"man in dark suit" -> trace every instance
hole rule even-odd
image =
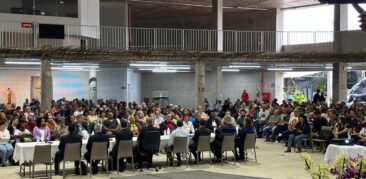
[[[110,152],[110,156],[113,157],[113,168],[116,168],[117,164],[117,158],[119,142],[122,141],[127,141],[132,140],[133,136],[133,133],[129,130],[127,121],[125,120],[121,120],[121,130],[116,133],[115,136],[116,143],[113,147],[112,151]],[[123,171],[125,169],[126,165],[123,158],[122,157],[119,161],[119,171]]]
[[[197,151],[196,153],[199,137],[202,136],[209,136],[211,134],[211,130],[206,127],[206,121],[204,120],[200,120],[200,126],[195,132],[194,136],[193,136],[191,141],[189,145],[189,148],[195,158],[196,160],[197,158]],[[201,161],[200,154],[200,152],[198,152],[198,160]]]
[[[95,174],[98,172],[98,165],[100,161],[101,160],[97,160],[92,162],[90,160],[92,148],[94,142],[107,142],[107,150],[108,148],[110,143],[109,142],[109,137],[106,135],[102,133],[102,125],[98,123],[96,125],[95,123],[94,130],[95,134],[89,137],[86,147],[87,151],[84,156],[88,163],[91,163],[92,167],[92,171],[94,175]]]
[[[142,166],[142,157],[138,151],[142,151],[144,150],[143,145],[144,139],[147,133],[155,131],[156,132],[160,132],[159,128],[154,127],[153,125],[154,117],[150,117],[146,119],[146,127],[142,128],[139,135],[137,139],[138,143],[138,144],[135,148],[135,149],[139,163],[139,166]]]
[[[55,175],[58,175],[59,173],[59,163],[63,160],[64,156],[65,147],[67,143],[80,143],[80,148],[82,145],[82,137],[76,133],[76,126],[73,124],[71,124],[68,128],[69,134],[62,137],[61,136],[60,142],[58,147],[59,151],[57,152],[56,152],[54,160],[55,168]],[[75,162],[75,173],[78,174],[79,172],[79,162]]]

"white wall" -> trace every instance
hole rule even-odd
[[[169,102],[175,104],[180,104],[184,107],[192,107],[196,103],[195,84],[195,77],[194,73],[152,73],[146,72],[141,74],[141,93],[143,97],[145,96],[152,97],[152,91],[168,91],[169,95]],[[224,99],[229,98],[233,101],[240,99],[243,89],[246,89],[251,99],[256,99],[256,87],[260,87],[260,74],[256,71],[243,71],[239,73],[225,72],[223,74],[222,91]],[[211,104],[213,104],[216,98],[216,73],[212,71],[206,71],[206,83],[205,94]],[[264,92],[270,92],[273,100],[275,93],[275,88],[270,84],[275,82],[275,77],[274,72],[264,72]]]
[[[98,99],[113,99],[125,101],[127,100],[127,70],[119,70],[117,71],[101,71],[97,72],[97,90]]]
[[[141,73],[139,72],[134,72],[133,70],[129,69],[127,72],[127,86],[128,92],[127,90],[128,96],[128,102],[132,102],[134,101],[138,103],[142,102],[141,97]]]

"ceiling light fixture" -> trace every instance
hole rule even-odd
[[[229,68],[259,68],[262,66],[254,65],[252,66],[248,65],[230,65]]]
[[[20,65],[40,65],[41,63],[42,62],[38,62],[32,61],[34,62],[29,61],[25,62],[26,61],[5,61],[5,64]]]
[[[165,67],[168,65],[166,64],[142,64],[137,63],[133,64],[130,64],[130,66],[135,67]]]
[[[53,67],[50,69],[55,70],[83,70],[83,68],[81,67],[74,67],[68,66],[70,67]]]
[[[238,72],[241,70],[237,69],[222,69],[222,72]]]
[[[153,69],[152,72],[155,73],[175,73],[178,71],[176,70],[159,69]]]
[[[269,68],[266,70],[271,71],[293,71],[293,69],[291,68]]]

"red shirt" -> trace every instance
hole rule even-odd
[[[34,123],[27,123],[25,127],[27,128],[25,129],[28,129],[32,134],[33,132],[34,127],[35,129],[36,124]]]
[[[247,102],[249,98],[248,94],[245,92],[243,92],[241,97],[242,99],[242,101]]]
[[[166,126],[165,127],[166,129],[170,129],[172,127],[171,122],[166,121]]]

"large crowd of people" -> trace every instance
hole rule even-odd
[[[357,103],[348,106],[343,102],[327,105],[323,98],[317,98],[317,102],[307,102],[299,103],[284,99],[280,105],[275,98],[272,102],[253,100],[249,100],[247,95],[242,95],[242,99],[232,102],[231,99],[219,100],[210,105],[206,98],[204,107],[199,106],[192,108],[183,108],[179,105],[162,106],[157,103],[145,103],[139,104],[132,102],[128,103],[114,100],[99,100],[95,103],[89,100],[77,99],[70,101],[64,98],[52,102],[52,107],[50,111],[41,109],[41,104],[36,100],[26,100],[22,107],[7,108],[5,104],[0,104],[0,165],[5,166],[16,163],[11,158],[15,144],[20,142],[51,141],[60,140],[59,150],[54,157],[55,167],[55,173],[59,175],[59,164],[62,160],[65,144],[79,142],[88,138],[87,151],[83,157],[89,162],[92,142],[109,142],[109,138],[114,137],[117,143],[109,154],[113,158],[117,157],[118,141],[125,140],[130,140],[135,136],[138,142],[134,149],[137,160],[139,160],[139,150],[143,150],[142,143],[147,131],[156,131],[163,135],[171,135],[165,150],[172,166],[173,157],[171,152],[175,137],[186,137],[192,134],[192,139],[189,145],[189,149],[197,160],[202,160],[197,150],[198,137],[215,133],[215,137],[210,146],[215,158],[213,162],[221,161],[222,154],[220,150],[224,135],[236,135],[236,147],[235,156],[236,160],[244,160],[245,156],[243,148],[246,134],[256,133],[258,138],[263,138],[268,142],[285,142],[286,146],[285,152],[290,152],[294,145],[299,153],[303,148],[303,140],[312,137],[326,140],[329,144],[332,139],[348,138],[352,135],[358,144],[364,145],[366,141],[365,104]],[[121,159],[118,171],[123,171],[126,165],[126,159]],[[92,163],[94,173],[98,173],[98,160]],[[181,165],[181,156],[177,154],[177,165]],[[79,172],[79,164],[75,163],[75,173]],[[116,159],[112,166],[116,167]]]

